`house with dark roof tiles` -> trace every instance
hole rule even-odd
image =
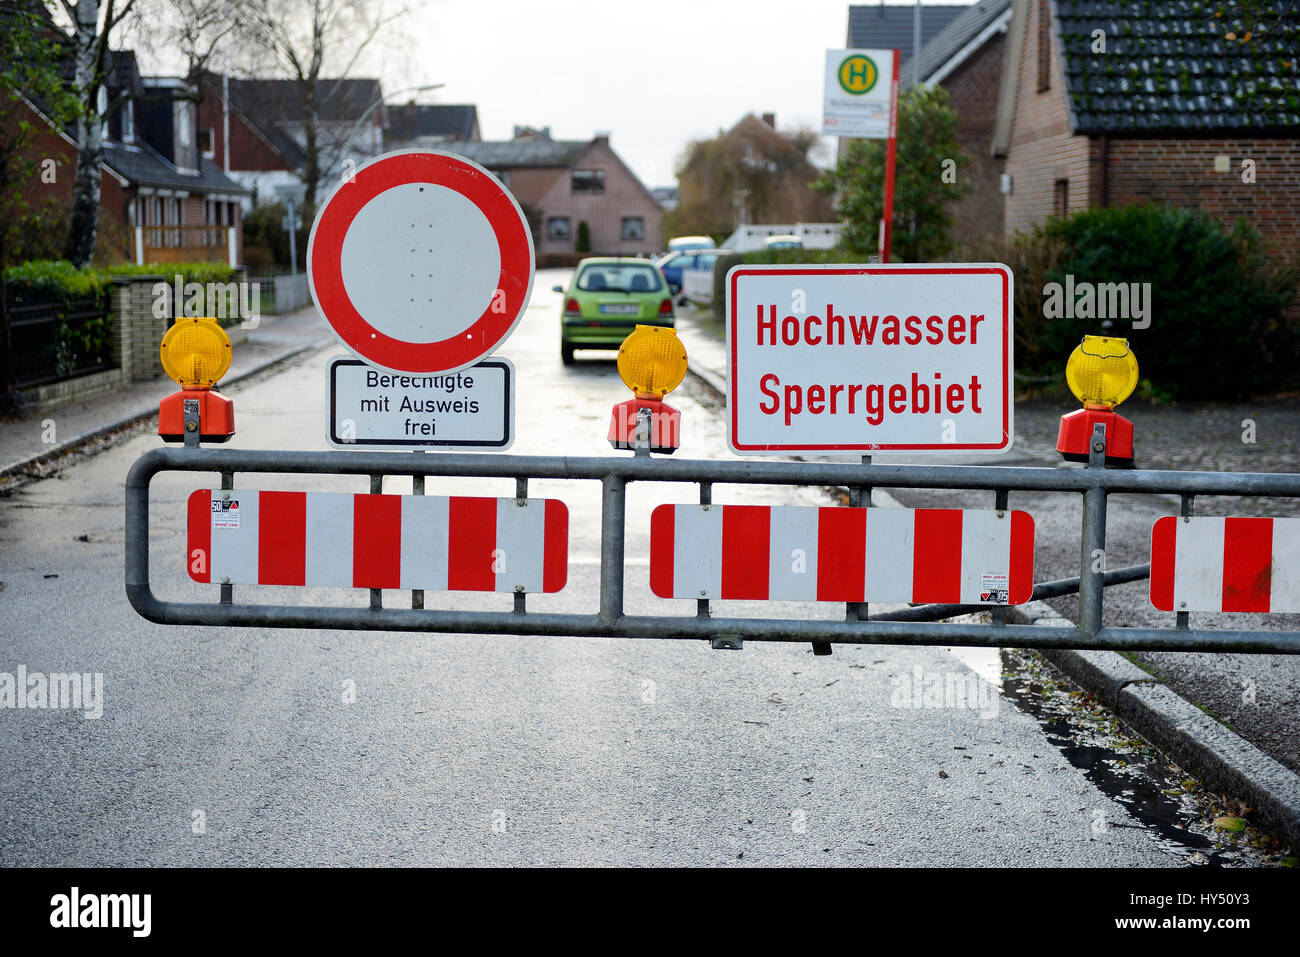
[[[441,144],[459,142],[472,142],[482,140],[476,105],[469,104],[417,104],[412,101],[401,107],[387,108],[388,126],[384,131],[384,144],[387,151],[410,148],[437,147]]]
[[[990,152],[996,114],[1007,33],[1011,18],[1011,0],[980,0],[957,13],[922,49],[919,61],[921,83],[942,86],[948,93],[950,105],[958,117],[957,137],[969,159],[957,169],[958,181],[972,187],[950,207],[954,220],[951,236],[960,244],[1002,236],[1005,224],[1003,196],[1000,191],[1003,160]],[[900,66],[900,87],[912,86],[917,60],[911,56]]]
[[[199,108],[199,137],[206,155],[223,164],[229,156],[229,175],[248,189],[251,203],[274,199],[274,186],[297,182],[306,158],[301,87],[296,80],[225,78],[218,74],[204,75],[203,96]],[[372,78],[323,78],[318,81],[318,134],[322,174],[325,181],[341,173],[349,159],[356,164],[384,152],[384,132],[388,122],[380,80]],[[229,128],[228,152],[224,135]]]
[[[847,41],[848,48],[900,49],[901,59],[907,59],[913,51],[915,7],[910,4],[879,4],[849,6]],[[922,46],[928,43],[957,16],[967,9],[967,4],[927,5],[921,6],[921,38]]]
[[[517,127],[512,140],[445,143],[437,148],[460,154],[493,172],[515,196],[532,222],[537,253],[558,263],[577,254],[576,243],[580,222],[588,223],[592,255],[649,255],[661,248],[663,208],[645,185],[612,149],[608,135],[599,135],[590,140],[553,140],[549,128]]]
[[[141,77],[133,51],[107,50],[107,77],[101,98],[104,132],[96,258],[109,261],[159,262],[189,260],[227,261],[233,245],[236,261],[242,256],[242,220],[238,206],[247,193],[199,150],[195,138],[195,92],[177,77]],[[34,136],[24,152],[31,157],[55,159],[59,172],[53,183],[37,185],[31,199],[38,208],[45,200],[70,210],[77,151],[72,128],[62,128],[52,122],[40,97],[19,90],[14,120],[30,123]],[[52,35],[63,33],[51,24]]]
[[[1049,217],[1090,207],[1152,202],[1203,209],[1228,226],[1244,217],[1286,256],[1300,252],[1300,44],[1300,5],[1288,2],[1224,5],[1188,0],[1014,0],[992,147],[1011,179],[1006,205],[1006,230],[1027,229]]]

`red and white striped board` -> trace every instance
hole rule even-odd
[[[1241,517],[1186,517],[1168,516],[1158,519],[1152,527],[1150,597],[1153,607],[1166,611],[1231,612],[1300,612],[1300,519]]]
[[[1034,521],[1027,512],[978,510],[820,507],[661,505],[651,513],[650,589],[661,598],[688,598],[909,603],[1018,604],[1029,601],[1033,591]]]
[[[249,584],[498,592],[557,592],[564,587],[567,576],[568,510],[561,500],[299,492],[198,490],[188,500],[189,572],[195,581]]]

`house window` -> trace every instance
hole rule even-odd
[[[215,140],[213,128],[199,128],[197,137],[198,147],[203,157],[211,159],[215,157]]]
[[[1051,88],[1051,53],[1050,12],[1048,0],[1038,0],[1037,7],[1038,28],[1037,33],[1037,60],[1038,76],[1037,91],[1041,93]]]
[[[1069,179],[1060,179],[1055,181],[1054,186],[1054,215],[1063,218],[1069,215]]]
[[[124,104],[121,111],[121,134],[122,142],[127,143],[133,143],[135,139],[134,126],[134,106],[133,101],[128,99]]]
[[[547,218],[547,238],[551,240],[567,240],[571,238],[571,227],[569,217],[563,216],[556,216]]]
[[[573,170],[571,174],[571,187],[573,193],[596,194],[603,194],[605,190],[604,170]]]
[[[622,218],[622,230],[621,234],[623,240],[643,240],[645,236],[644,220],[641,216],[629,217],[626,216]]]

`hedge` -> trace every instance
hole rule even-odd
[[[3,270],[6,297],[10,304],[17,306],[44,302],[64,306],[58,339],[71,343],[85,354],[94,354],[109,347],[114,327],[110,295],[116,277],[136,275],[162,275],[171,283],[178,274],[184,283],[229,282],[239,274],[227,264],[210,262],[133,265],[126,264],[78,269],[68,261],[29,261]],[[102,315],[98,318],[82,320],[74,324],[66,318],[66,304],[87,300],[94,301]],[[232,317],[227,324],[239,321],[237,317]]]
[[[1003,261],[1013,268],[1016,286],[1017,372],[1041,378],[1058,374],[1084,334],[1108,333],[1129,339],[1148,394],[1175,399],[1237,399],[1300,388],[1300,369],[1294,359],[1300,348],[1300,330],[1285,312],[1295,297],[1300,273],[1295,264],[1271,258],[1258,232],[1242,221],[1229,231],[1202,212],[1149,204],[1088,210],[1047,223],[1002,245]],[[1148,316],[1143,320],[1132,314],[1107,319],[1050,314],[1046,307],[1053,282],[1063,291],[1071,280],[1078,291],[1084,284],[1122,283],[1142,289],[1149,283]]]

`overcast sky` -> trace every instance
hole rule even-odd
[[[690,140],[715,136],[748,113],[776,113],[778,129],[820,128],[826,50],[845,46],[849,4],[841,0],[653,0],[414,0],[409,25],[410,47],[371,61],[389,92],[417,84],[444,82],[445,89],[416,95],[417,101],[477,104],[483,139],[509,139],[514,125],[550,126],[556,139],[588,139],[599,131],[609,131],[613,147],[650,187],[676,184],[675,168]],[[816,160],[829,163],[831,147],[828,139]],[[390,105],[407,101],[409,94],[392,98]]]

